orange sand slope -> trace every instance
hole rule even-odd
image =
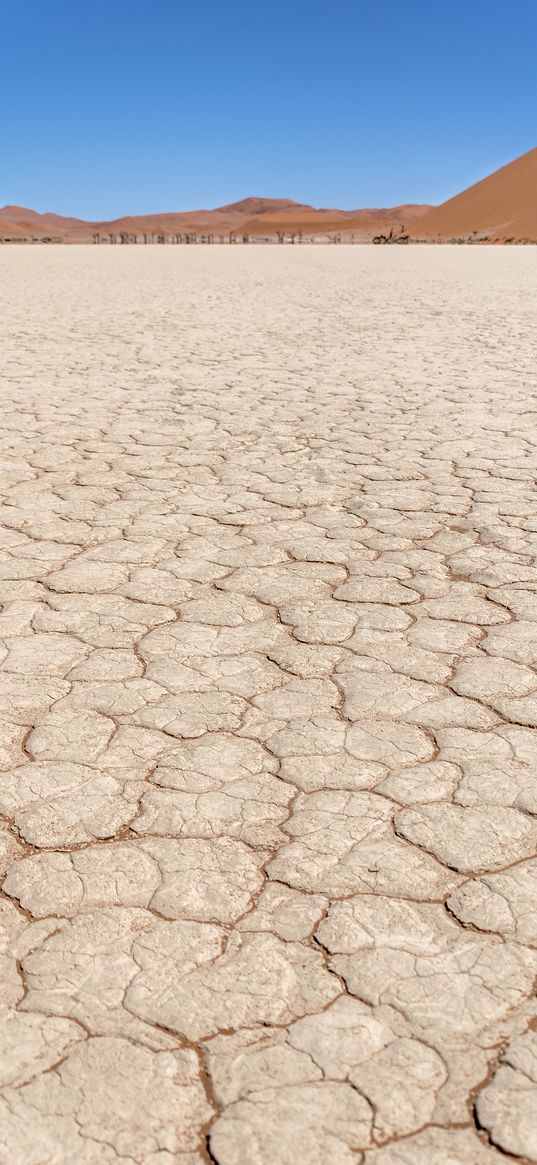
[[[537,149],[533,149],[438,207],[432,209],[410,228],[411,235],[416,238],[446,240],[459,238],[465,240],[473,236],[478,241],[485,240],[493,242],[518,241],[537,242]]]
[[[369,238],[376,234],[387,230],[402,231],[407,229],[409,223],[429,211],[430,206],[406,205],[390,208],[342,211],[335,209],[318,209],[308,206],[299,206],[292,204],[285,208],[272,210],[246,222],[242,228],[243,233],[260,236],[284,233],[286,234],[301,233],[305,235],[332,233],[346,234],[350,232]]]
[[[82,220],[55,215],[50,212],[42,214],[30,209],[16,206],[6,206],[0,209],[0,239],[12,237],[35,237],[39,238],[46,237],[64,238],[69,232],[88,227]]]
[[[365,240],[392,228],[395,232],[431,208],[427,206],[406,206],[384,209],[343,211],[335,209],[318,209],[286,199],[267,199],[252,197],[219,208],[138,216],[127,216],[110,221],[88,222],[75,218],[66,218],[50,213],[41,214],[26,208],[7,206],[0,209],[0,239],[39,239],[51,236],[65,242],[91,242],[95,235],[105,238],[124,234],[135,235],[142,241],[144,235],[205,234],[211,233],[216,236],[251,237],[269,237],[284,232],[286,236],[301,233],[307,237],[355,232]]]
[[[25,227],[18,223],[9,220],[0,213],[0,240],[7,239],[24,237],[26,233]]]

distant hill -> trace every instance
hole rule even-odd
[[[105,239],[123,234],[134,235],[142,242],[144,236],[201,234],[212,234],[216,237],[270,237],[282,232],[287,236],[300,233],[306,237],[355,233],[364,242],[380,231],[398,230],[429,210],[429,206],[406,206],[393,208],[343,211],[335,209],[319,209],[287,199],[266,199],[259,197],[251,197],[214,209],[203,209],[185,212],[167,212],[141,216],[128,216],[102,222],[89,222],[76,218],[59,216],[50,212],[40,213],[23,207],[7,206],[0,209],[0,240],[10,239],[14,241],[38,239],[52,236],[68,243],[91,242],[95,235]]]
[[[377,234],[392,229],[399,232],[408,229],[409,224],[430,210],[430,206],[406,205],[390,208],[373,208],[343,211],[335,209],[318,209],[308,206],[290,205],[261,214],[242,225],[243,233],[255,235],[269,235],[278,233],[311,235],[324,233],[333,234],[355,234],[365,241]]]
[[[54,236],[62,236],[70,230],[86,226],[81,219],[63,217],[49,212],[42,214],[31,209],[11,205],[0,208],[0,237],[4,237],[10,229],[16,228],[17,235]]]
[[[412,225],[411,233],[414,238],[432,240],[468,239],[473,236],[477,241],[505,242],[510,240],[537,242],[537,148],[523,155],[439,206],[432,209]]]

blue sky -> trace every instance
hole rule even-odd
[[[219,0],[0,0],[0,204],[13,203],[90,218],[218,205],[254,194],[347,208],[390,205],[408,201],[439,202],[537,144],[537,0],[332,0]]]

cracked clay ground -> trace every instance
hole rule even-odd
[[[537,1161],[537,1028],[532,990],[537,958],[537,548],[535,323],[537,275],[534,250],[459,248],[6,248],[2,249],[2,498],[0,591],[1,847],[0,1162],[4,1165],[499,1165]]]

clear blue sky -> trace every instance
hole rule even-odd
[[[537,144],[537,0],[280,0],[76,0],[0,0],[0,204],[13,203],[94,219],[134,213],[213,206],[254,194],[347,208],[390,205],[406,201],[440,201]]]

